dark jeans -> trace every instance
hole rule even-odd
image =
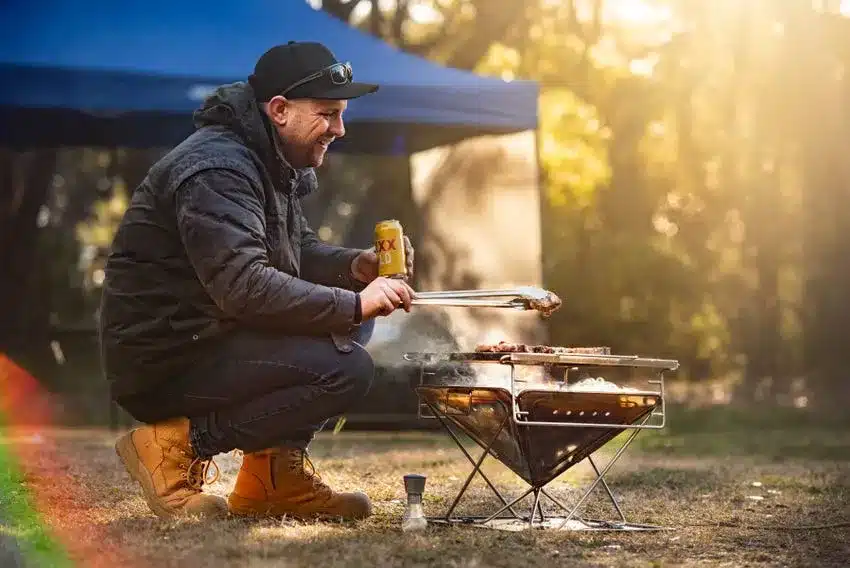
[[[331,337],[285,336],[247,331],[239,331],[225,339],[208,360],[180,379],[163,385],[155,391],[119,400],[119,404],[139,421],[152,423],[179,416],[190,417],[190,434],[193,446],[198,455],[208,457],[235,449],[250,452],[276,446],[291,446],[306,449],[315,434],[331,418],[342,414],[368,392],[375,373],[371,356],[362,348],[371,336],[374,324],[373,320],[362,324],[352,339],[356,342],[349,353],[339,349]]]

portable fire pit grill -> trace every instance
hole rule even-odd
[[[613,355],[608,348],[547,348],[552,352],[492,352],[404,353],[405,360],[419,364],[419,381],[415,388],[419,401],[419,417],[438,419],[473,467],[446,513],[428,520],[443,523],[466,523],[489,528],[516,530],[535,527],[568,530],[658,530],[663,527],[628,522],[605,477],[641,430],[664,428],[665,421],[664,372],[679,368],[676,360]],[[586,458],[596,476],[575,504],[570,508],[548,492],[545,486]],[[453,513],[476,474],[480,475],[501,503],[495,511],[485,516],[457,516]],[[480,469],[486,455],[492,456],[523,479],[531,487],[509,502]],[[611,521],[580,518],[578,511],[598,484],[603,487],[619,518]],[[624,431],[630,431],[624,443],[600,470],[591,454]],[[460,430],[484,450],[477,460],[467,451],[455,430]],[[624,374],[637,388],[622,387],[598,377]],[[534,495],[530,512],[518,511],[517,504],[529,495]],[[542,496],[566,514],[557,515],[544,511]]]

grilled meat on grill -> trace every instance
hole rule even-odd
[[[536,353],[559,354],[610,354],[610,349],[606,347],[560,347],[540,345],[531,345],[501,341],[496,344],[481,344],[476,347],[475,352],[514,353]]]
[[[501,341],[497,344],[481,344],[476,347],[476,352],[498,352],[507,353],[511,352],[528,353],[556,353],[556,348],[548,346],[536,345],[529,345],[518,343],[512,343]]]

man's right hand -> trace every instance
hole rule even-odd
[[[359,293],[361,301],[362,321],[366,321],[378,316],[387,316],[402,306],[409,313],[415,291],[403,280],[378,277]]]

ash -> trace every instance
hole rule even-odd
[[[567,386],[566,390],[580,392],[637,392],[637,389],[626,387],[621,387],[614,383],[606,380],[602,377],[588,377],[580,380]]]

